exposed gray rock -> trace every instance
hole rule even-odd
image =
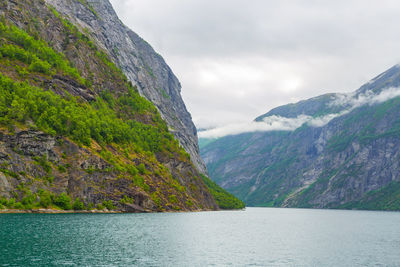
[[[199,154],[197,135],[196,129],[181,97],[181,86],[178,80],[164,60],[149,44],[128,28],[119,20],[112,6],[108,0],[87,0],[88,4],[96,13],[92,12],[88,6],[76,0],[46,0],[47,3],[55,7],[57,11],[68,17],[69,20],[85,32],[89,32],[99,45],[105,49],[111,56],[115,62],[123,71],[131,82],[138,87],[140,93],[156,105],[171,131],[175,136],[186,151],[190,154],[192,161],[200,172],[205,173],[207,172],[205,165]]]
[[[55,162],[59,162],[59,157],[54,153],[53,149],[56,143],[56,138],[47,134],[40,132],[30,130],[28,131],[22,131],[3,139],[13,150],[21,154],[29,156],[44,156],[50,160]]]
[[[12,187],[9,182],[6,176],[2,173],[0,173],[0,194],[1,196],[10,197],[10,193],[12,189]]]

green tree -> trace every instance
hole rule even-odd
[[[61,208],[62,209],[67,210],[71,210],[72,208],[71,202],[71,198],[65,193],[63,192],[54,199],[54,204]]]
[[[73,209],[76,210],[84,210],[85,208],[85,206],[83,202],[79,200],[81,199],[77,198],[76,198],[73,204]]]

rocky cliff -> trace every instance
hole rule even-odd
[[[262,206],[304,207],[323,208],[355,208],[400,210],[399,192],[400,176],[399,154],[400,142],[400,100],[399,96],[400,76],[400,66],[395,66],[366,84],[352,94],[329,94],[276,108],[256,119],[260,123],[267,118],[305,119],[303,126],[291,131],[276,131],[249,133],[224,137],[205,145],[201,151],[212,178],[219,184],[238,196],[249,205]]]
[[[112,59],[122,70],[133,84],[137,86],[139,92],[149,100],[156,105],[171,131],[179,141],[184,148],[191,156],[192,161],[201,173],[207,174],[206,167],[199,154],[197,135],[196,129],[180,95],[181,85],[176,77],[160,55],[154,51],[152,47],[135,33],[124,25],[119,19],[108,0],[90,0],[86,1],[66,0],[62,1],[56,0],[46,0],[47,3],[55,7],[57,11],[64,15],[76,26],[90,35],[96,42],[100,46],[110,55]]]
[[[0,208],[29,209],[43,207],[73,209],[115,209],[123,211],[213,210],[218,208],[210,189],[186,153],[168,129],[159,112],[164,104],[179,100],[179,83],[159,56],[146,44],[136,36],[138,44],[133,61],[149,56],[148,61],[141,59],[138,65],[127,63],[134,71],[137,78],[135,87],[112,61],[111,53],[116,58],[117,51],[110,52],[102,42],[108,43],[106,37],[98,37],[86,27],[77,27],[48,3],[42,0],[14,0],[0,2],[0,189]],[[158,109],[141,95],[150,94],[150,86],[167,82],[169,93]],[[91,20],[102,21],[101,27],[107,27],[105,14],[103,19],[86,1],[68,1],[72,8],[78,8],[77,15],[89,16]],[[175,112],[186,111],[181,101],[174,106],[164,107]],[[151,82],[151,68],[161,77]],[[134,34],[121,26],[134,39]],[[147,61],[148,69],[140,69]],[[108,2],[98,2],[109,7]],[[191,136],[195,139],[194,127]],[[112,33],[108,28],[101,30]],[[177,118],[183,128],[182,120]]]

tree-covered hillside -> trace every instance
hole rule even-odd
[[[39,0],[31,1],[19,0],[12,3],[0,3],[0,9],[3,15],[0,24],[0,195],[0,208],[30,209],[39,207],[59,209],[115,209],[125,211],[152,211],[218,209],[214,198],[188,156],[170,132],[153,104],[141,96],[137,90],[114,64],[108,55],[92,41],[89,34],[81,31],[51,7]]]

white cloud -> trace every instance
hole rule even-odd
[[[371,90],[365,93],[357,95],[355,93],[347,94],[337,94],[333,100],[327,105],[334,106],[339,106],[344,108],[340,113],[333,113],[314,118],[313,117],[302,114],[294,118],[288,118],[274,115],[266,117],[260,122],[256,122],[232,124],[225,126],[199,132],[199,137],[204,138],[218,138],[229,135],[233,135],[250,132],[267,131],[293,131],[306,123],[310,126],[315,127],[321,127],[327,124],[333,119],[344,115],[359,107],[366,105],[373,105],[381,103],[393,98],[400,96],[400,88],[391,87],[382,91],[378,94],[374,94]]]
[[[327,124],[333,119],[340,116],[344,115],[345,113],[332,113],[334,114],[330,114],[323,116],[314,118],[310,118],[310,119],[308,122],[309,125],[313,127],[321,127]],[[348,113],[347,111],[345,112]]]
[[[357,94],[357,92],[352,93],[348,94],[337,94],[334,100],[329,104],[332,106],[337,106],[344,107],[350,111],[356,108],[367,104],[372,105],[384,102],[395,97],[400,96],[400,89],[397,87],[390,87],[383,90],[377,94],[370,90],[365,92],[366,93]]]
[[[222,137],[228,135],[234,135],[248,132],[269,131],[275,131],[279,130],[286,131],[291,131],[296,129],[308,121],[310,121],[310,116],[301,115],[296,118],[287,118],[273,115],[265,118],[263,122],[256,122],[233,124],[228,125],[221,127],[199,132],[199,138],[217,138]]]
[[[296,99],[304,99],[330,92],[351,92],[373,77],[400,61],[400,36],[396,34],[400,20],[400,2],[396,0],[358,0],[312,1],[307,0],[289,1],[255,0],[250,1],[240,0],[167,0],[111,0],[122,21],[144,38],[164,57],[183,85],[182,95],[196,125],[200,128],[212,126],[216,127],[250,120],[279,105],[285,104]]]

